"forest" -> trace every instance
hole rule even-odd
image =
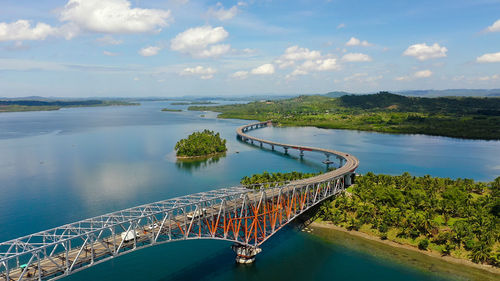
[[[409,97],[383,92],[377,94],[365,95],[346,95],[339,97],[329,97],[320,95],[304,96],[289,99],[260,101],[243,104],[212,106],[190,106],[189,110],[213,111],[222,113],[218,117],[266,121],[273,120],[275,124],[287,126],[312,126],[331,129],[347,129],[393,133],[422,134],[472,139],[500,139],[500,98],[496,97],[483,98],[475,97],[447,97],[433,98]]]
[[[201,132],[195,132],[188,136],[187,138],[179,140],[176,144],[175,147],[177,157],[185,157],[183,158],[206,156],[214,154],[226,152],[227,150],[226,144],[226,140],[221,138],[219,133],[216,133],[212,131],[206,129]]]
[[[425,251],[434,251],[442,254],[470,260],[476,263],[485,263],[500,267],[500,176],[490,183],[476,182],[470,179],[452,179],[427,176],[415,177],[406,172],[399,176],[368,174],[356,177],[356,183],[339,196],[323,203],[317,214],[317,220],[331,222],[348,230],[355,230],[403,244],[411,245]],[[254,184],[271,180],[282,181],[288,177],[265,173],[243,178],[242,182]],[[295,175],[311,176],[309,174],[295,173]]]

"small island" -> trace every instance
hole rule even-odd
[[[226,140],[221,138],[219,133],[216,133],[212,131],[206,129],[201,132],[195,132],[190,135],[186,138],[178,141],[175,146],[176,154],[177,158],[183,159],[190,158],[208,157],[223,153],[227,151]]]
[[[182,112],[182,110],[180,109],[174,109],[164,108],[160,111],[165,112]]]

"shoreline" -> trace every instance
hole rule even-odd
[[[207,155],[193,156],[176,156],[176,159],[179,160],[196,160],[213,157],[217,156],[221,156],[227,153],[227,151],[223,152],[212,153]]]
[[[340,227],[328,222],[318,222],[314,221],[308,226],[314,229],[315,228],[326,230],[331,232],[335,231],[345,233],[345,234],[374,242],[378,244],[388,246],[394,248],[410,251],[420,255],[424,255],[428,257],[442,261],[454,266],[464,266],[492,274],[498,275],[500,279],[500,269],[489,265],[473,263],[472,261],[467,260],[449,256],[442,256],[441,254],[431,251],[423,251],[415,247],[410,245],[402,244],[389,240],[382,240],[378,237],[362,232],[353,230],[349,232],[347,229]]]

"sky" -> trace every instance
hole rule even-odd
[[[68,97],[119,97],[238,96],[268,94],[311,94],[341,91],[360,93],[407,90],[468,88],[473,89],[500,88],[500,0],[422,0],[418,1],[370,0],[245,0],[239,1],[161,0],[0,0],[0,97],[41,96]]]

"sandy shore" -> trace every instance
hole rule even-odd
[[[392,241],[386,240],[382,240],[378,237],[367,234],[362,232],[356,231],[350,231],[327,222],[312,222],[309,227],[313,228],[328,229],[346,233],[353,236],[359,237],[378,243],[401,249],[405,249],[424,255],[437,259],[451,263],[457,266],[465,266],[477,269],[486,271],[493,274],[499,275],[499,281],[500,279],[500,269],[489,265],[477,264],[470,261],[449,256],[443,256],[438,253],[430,251],[422,251],[417,248],[410,245],[406,245],[402,244]]]

